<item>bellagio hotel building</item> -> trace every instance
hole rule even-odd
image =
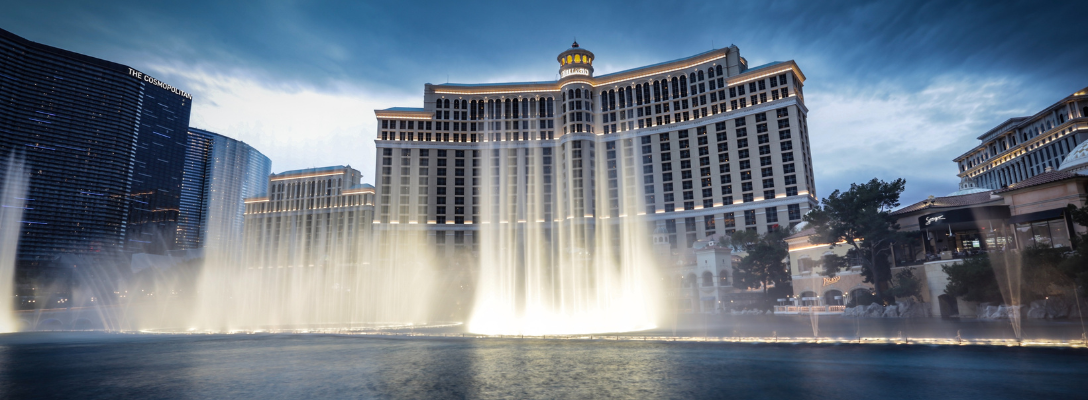
[[[650,232],[666,232],[675,249],[690,247],[696,240],[727,235],[740,228],[762,232],[795,223],[816,203],[803,88],[804,76],[794,61],[775,62],[750,69],[735,45],[676,60],[594,77],[594,54],[575,43],[557,57],[560,67],[558,81],[481,84],[426,84],[422,109],[399,107],[378,110],[376,230],[418,229],[427,231],[438,248],[446,251],[473,250],[480,236],[473,233],[491,217],[505,223],[541,223],[547,226],[570,223],[597,226],[621,216],[645,220],[648,245]]]

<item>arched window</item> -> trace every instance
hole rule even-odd
[[[512,104],[512,118],[519,118],[519,100],[517,99],[513,99]]]
[[[693,71],[689,76],[689,81],[693,83],[696,82],[696,75]]]
[[[707,287],[714,286],[714,278],[712,273],[708,271],[707,271],[702,274],[702,286]]]
[[[660,91],[660,82],[656,81],[653,84],[653,88],[654,102],[659,101],[661,100]]]
[[[680,86],[679,88],[681,97],[686,97],[687,95],[687,87],[688,83],[684,76],[680,76]],[[691,75],[694,76],[694,74]]]
[[[704,79],[704,74],[702,70],[700,70],[697,72],[698,80],[701,81]]]
[[[436,102],[436,108],[442,108],[443,101],[441,100],[443,99],[437,99]]]
[[[635,86],[636,101],[635,105],[642,105],[643,101],[642,84],[639,84]]]
[[[582,98],[582,93],[581,89],[576,89],[575,92],[575,98],[579,99]]]
[[[662,81],[661,79],[662,89],[662,100],[668,100],[669,98],[669,82],[667,79],[663,79]]]
[[[715,68],[716,72],[718,76],[722,76],[723,74],[723,70],[721,65],[717,65]]]
[[[576,54],[575,56],[574,54],[574,62],[579,63],[581,62],[581,56]]]
[[[818,304],[818,298],[815,292],[811,291],[805,291],[800,294],[801,302],[801,306],[813,306]]]
[[[470,114],[470,119],[472,120],[476,120],[477,118],[477,103],[476,99],[471,101]]]
[[[649,103],[650,101],[650,85],[648,84],[644,84],[643,87],[643,95],[645,103]]]
[[[546,116],[546,109],[545,100],[542,99],[542,100],[538,102],[538,117],[542,117]]]
[[[504,103],[503,116],[504,119],[509,119],[511,116],[511,100],[509,99],[505,99]]]
[[[616,101],[615,90],[609,90],[608,99],[608,107],[613,110],[615,109],[616,105]]]
[[[626,107],[625,98],[625,88],[620,87],[618,92],[619,102],[619,107],[622,108]]]
[[[715,76],[714,69],[713,67],[709,67],[707,71],[707,77],[710,78],[714,78]]]
[[[568,91],[568,95],[567,100],[573,100],[575,97],[575,93],[573,89],[569,89]]]
[[[573,57],[570,55],[569,54],[566,58],[566,62],[569,63],[573,62]]]
[[[633,99],[632,88],[628,85],[626,92],[626,103],[628,107],[633,106]]]
[[[824,293],[823,300],[823,305],[844,305],[843,292],[839,290],[833,289]]]
[[[679,98],[679,92],[678,87],[680,84],[678,78],[674,77],[672,79],[672,89],[671,91],[673,100],[674,99]]]
[[[729,286],[729,278],[728,273],[726,270],[723,270],[719,271],[718,285],[721,286],[726,287],[724,286]]]
[[[449,99],[445,99],[443,108],[450,108],[450,104]]]
[[[453,108],[456,109],[460,109],[460,101],[459,99],[455,99],[454,101]]]

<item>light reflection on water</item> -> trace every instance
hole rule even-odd
[[[804,398],[880,397],[889,398],[1020,397],[1069,398],[1088,388],[1082,377],[1088,368],[1088,352],[1081,349],[1062,349],[926,346],[797,345],[547,340],[385,338],[324,335],[114,335],[91,333],[32,333],[0,336],[0,398],[78,397],[83,398],[474,398],[669,398],[692,397]]]

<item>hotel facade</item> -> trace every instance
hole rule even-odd
[[[1061,163],[1072,150],[1088,138],[1088,86],[1045,108],[1032,116],[1011,118],[978,137],[979,144],[952,161],[957,163],[962,188],[975,187],[997,190],[1046,172],[1047,167],[1058,170]]]
[[[644,225],[647,245],[651,233],[663,227],[675,256],[703,238],[727,235],[740,228],[762,231],[798,222],[816,202],[803,92],[804,75],[792,60],[749,68],[736,46],[714,50],[677,60],[594,77],[594,54],[575,44],[558,56],[560,78],[556,81],[514,83],[425,85],[423,107],[378,109],[375,230],[418,229],[431,235],[440,256],[476,249],[481,223],[537,225],[547,241],[559,230],[573,232],[569,246],[592,248],[595,228],[631,218]]]

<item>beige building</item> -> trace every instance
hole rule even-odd
[[[961,179],[968,178],[974,180],[979,187],[995,190],[1008,186],[1045,172],[1047,167],[1057,169],[1062,161],[1076,147],[1088,138],[1088,88],[1084,88],[1049,106],[1032,116],[1011,118],[978,137],[981,143],[955,159],[959,169],[958,175]]]
[[[674,258],[700,240],[730,234],[738,228],[764,232],[770,227],[798,222],[816,201],[803,91],[804,76],[793,61],[777,62],[750,68],[735,45],[676,60],[598,76],[594,76],[595,55],[575,44],[557,57],[560,78],[555,81],[482,84],[426,84],[423,95],[423,107],[378,109],[376,229],[415,229],[428,231],[441,258],[477,248],[477,227],[488,220],[537,226],[548,237],[557,231],[572,232],[570,246],[593,246],[594,231],[603,226],[617,227],[620,219],[638,217],[650,244],[650,233],[661,227]]]
[[[839,271],[833,279],[821,275],[823,258],[828,255],[846,256],[850,247],[844,244],[833,247],[825,244],[811,244],[808,238],[816,232],[812,229],[806,228],[786,238],[789,251],[789,265],[792,278],[794,295],[786,299],[778,299],[780,304],[776,308],[776,313],[788,314],[805,313],[841,313],[850,296],[856,296],[862,292],[872,292],[872,284],[864,283],[861,273],[861,263],[854,259],[848,259],[849,268]]]
[[[375,191],[373,186],[360,183],[361,173],[347,165],[289,171],[269,176],[268,196],[245,199],[245,260],[251,263],[250,268],[267,268],[308,266],[326,266],[332,263],[352,263],[368,256],[372,238]]]

